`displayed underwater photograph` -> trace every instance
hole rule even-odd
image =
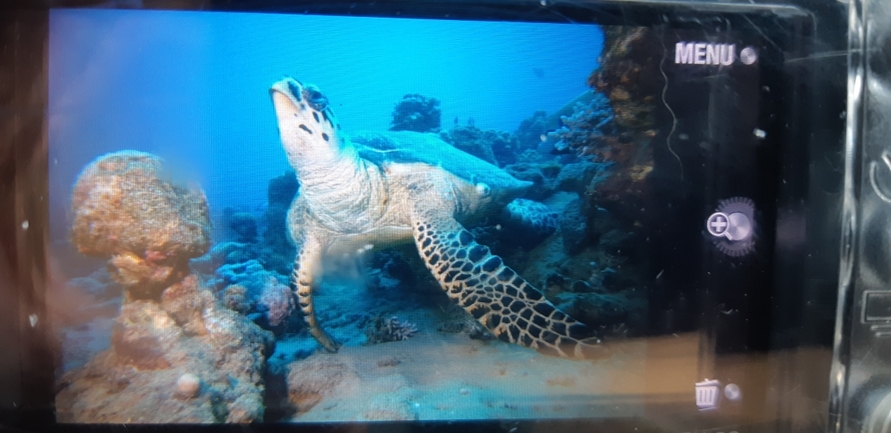
[[[50,293],[59,349],[56,408],[59,423],[214,423],[563,418],[643,415],[643,395],[682,389],[691,400],[697,365],[676,366],[674,376],[648,382],[646,358],[659,350],[697,352],[698,342],[675,334],[661,347],[650,324],[692,331],[695,318],[682,314],[685,295],[696,288],[704,224],[681,216],[711,211],[690,193],[697,184],[696,161],[708,145],[685,128],[681,109],[666,115],[665,45],[651,28],[566,24],[234,13],[107,10],[53,10],[50,16],[49,81],[50,268],[55,282]]]

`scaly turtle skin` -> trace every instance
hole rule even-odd
[[[328,350],[334,352],[340,346],[319,326],[311,299],[314,279],[321,274],[321,262],[326,255],[339,256],[371,244],[377,247],[414,242],[427,267],[447,294],[500,339],[564,357],[583,358],[597,354],[599,341],[590,328],[557,309],[535,288],[518,275],[486,247],[477,243],[462,224],[500,211],[508,203],[524,194],[531,184],[514,178],[497,167],[454,148],[433,135],[405,131],[357,134],[350,140],[342,133],[325,97],[316,87],[288,78],[274,84],[270,89],[284,150],[301,183],[300,191],[289,210],[288,225],[299,248],[293,274],[298,301],[311,334]]]

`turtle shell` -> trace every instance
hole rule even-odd
[[[412,163],[422,163],[437,167],[473,184],[483,183],[494,190],[512,190],[525,189],[532,185],[531,182],[518,180],[500,168],[470,154],[460,150],[447,143],[434,134],[409,131],[388,131],[382,132],[368,131],[353,134],[350,138],[360,157],[374,164],[382,167],[389,164]]]

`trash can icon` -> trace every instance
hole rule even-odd
[[[720,403],[721,395],[721,383],[717,380],[710,380],[706,378],[704,381],[695,383],[696,391],[696,404],[700,410],[707,410],[716,409]]]

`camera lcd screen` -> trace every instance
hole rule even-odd
[[[757,32],[667,24],[566,23],[245,13],[57,9],[50,12],[48,107],[51,315],[60,350],[55,405],[59,423],[320,422],[644,417],[648,405],[670,403],[690,411],[738,412],[745,403],[747,379],[741,370],[715,369],[714,353],[738,353],[758,345],[760,302],[772,292],[775,210],[781,187],[789,100],[781,79],[764,76],[790,52]]]

